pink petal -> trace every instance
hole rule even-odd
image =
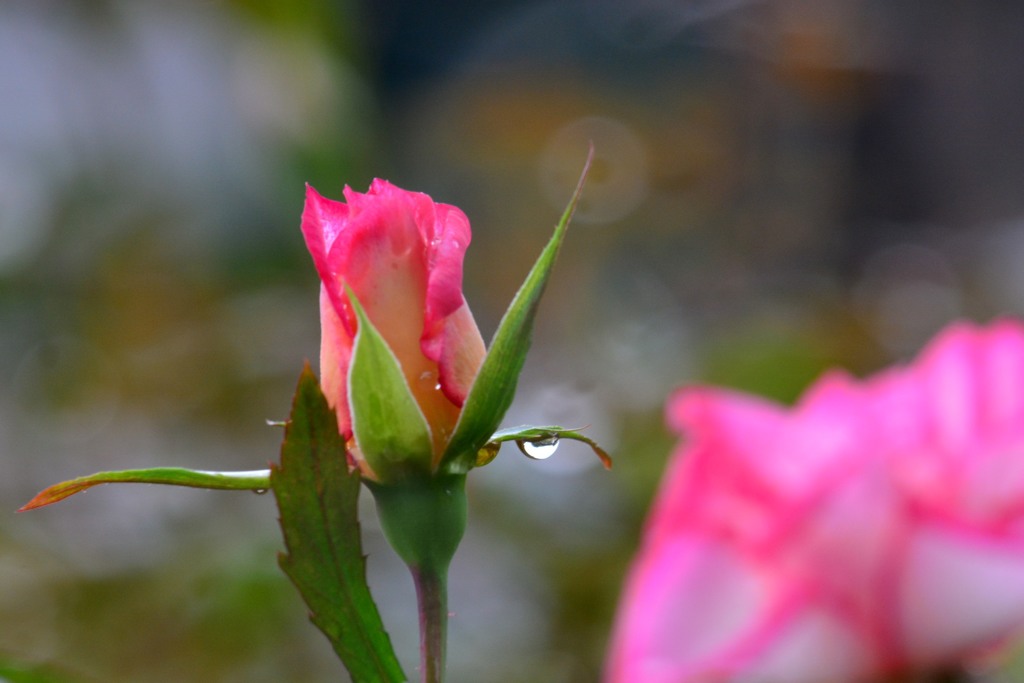
[[[979,344],[979,336],[975,327],[955,324],[942,333],[924,352],[913,368],[909,381],[916,381],[928,403],[929,413],[920,417],[930,422],[932,446],[938,449],[937,453],[956,457],[964,455],[979,433],[982,396],[978,372],[979,355],[983,350]]]
[[[462,293],[463,262],[465,253],[471,239],[469,222],[461,210],[445,204],[435,204],[436,218],[433,229],[427,237],[430,247],[425,321],[421,344],[424,355],[438,363],[441,387],[448,399],[458,406],[462,405],[476,376],[486,351],[482,337]]]
[[[793,615],[779,623],[759,653],[744,662],[738,673],[728,680],[737,683],[820,683],[826,681],[861,682],[879,666],[868,644],[849,628],[849,624],[839,615],[805,605]]]
[[[324,287],[321,287],[321,299],[320,303],[322,340],[320,360],[321,376],[321,388],[329,403],[337,412],[339,431],[346,438],[351,435],[351,421],[348,408],[347,385],[347,378],[353,340],[342,323]]]
[[[680,391],[669,401],[667,413],[669,425],[685,434],[684,444],[673,456],[649,519],[647,532],[654,541],[664,536],[669,537],[691,525],[705,525],[718,528],[725,534],[727,529],[743,530],[750,534],[759,534],[765,508],[773,506],[775,496],[770,484],[762,478],[756,464],[759,454],[753,451],[761,445],[775,442],[784,414],[777,405],[733,392],[698,387]]]
[[[609,682],[675,683],[690,680],[699,673],[726,666],[726,662],[716,660],[755,624],[771,595],[769,586],[729,548],[697,537],[682,535],[669,541],[647,545],[630,577],[624,600],[625,610],[619,614],[609,662]]]
[[[306,185],[306,198],[302,218],[301,229],[318,274],[336,310],[342,311],[344,298],[338,284],[338,267],[329,260],[328,255],[348,216],[349,208],[343,203],[323,198],[312,186]],[[353,335],[355,330],[350,330]]]
[[[468,219],[459,208],[443,204],[434,204],[434,221],[425,221],[422,226],[426,231],[423,237],[429,248],[428,266],[429,274],[426,304],[426,328],[428,332],[434,330],[438,322],[451,315],[465,304],[462,291],[463,265],[464,256],[471,240],[471,233]],[[425,332],[425,345],[430,336]]]
[[[837,374],[823,378],[793,416],[772,404],[732,392],[693,388],[679,393],[669,403],[669,419],[688,436],[685,448],[675,458],[689,463],[671,467],[651,519],[667,528],[652,533],[669,533],[684,519],[734,535],[738,541],[755,544],[773,543],[852,471],[868,464],[862,455],[865,414],[848,378]]]
[[[441,388],[450,401],[456,405],[462,406],[479,370],[486,352],[483,339],[467,305],[464,304],[446,318],[441,333],[431,340],[433,352],[437,353],[437,359],[440,375],[439,380]],[[424,350],[428,358],[432,356]]]
[[[984,387],[984,422],[989,429],[997,433],[1009,431],[1015,434],[1024,433],[1024,331],[1016,321],[1004,320],[991,326],[985,335],[985,351],[981,358],[980,379]]]
[[[685,535],[656,546],[647,546],[631,575],[624,602],[626,610],[619,615],[608,668],[607,682],[684,683],[691,681],[741,681],[753,683],[821,683],[822,663],[827,661],[830,679],[852,681],[878,666],[869,646],[840,614],[822,610],[796,583],[786,584],[742,558],[729,546],[706,539]]]
[[[898,617],[904,634],[907,657],[915,661],[940,662],[959,658],[995,642],[1024,624],[1024,538],[989,537],[975,531],[923,524],[909,543],[903,571]]]

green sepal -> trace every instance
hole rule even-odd
[[[440,461],[440,470],[452,474],[464,474],[475,465],[477,455],[498,427],[513,400],[518,380],[530,345],[533,326],[539,303],[582,191],[593,155],[591,148],[576,188],[552,236],[507,309],[492,339],[490,346],[464,404],[453,434]]]
[[[393,549],[410,568],[443,577],[462,538],[467,522],[467,503],[465,489],[465,475],[450,475],[389,485],[366,481],[367,486],[374,496],[382,529]]]
[[[46,506],[98,485],[114,483],[139,483],[169,485],[199,488],[226,490],[267,490],[270,486],[270,470],[262,470],[235,472],[217,472],[194,470],[176,467],[151,468],[101,472],[77,478],[49,486],[18,510],[20,512]]]
[[[369,319],[354,293],[348,288],[348,295],[358,320],[358,330],[354,343],[348,375],[348,398],[354,437],[362,455],[380,481],[387,482],[429,476],[433,455],[433,449],[430,428],[408,385],[398,359]]]
[[[323,395],[316,378],[307,365],[300,378],[281,450],[281,463],[271,468],[271,483],[280,513],[280,522],[287,550],[278,557],[281,568],[298,589],[309,609],[311,620],[327,637],[355,683],[400,683],[407,680],[398,662],[367,584],[358,513],[360,471],[348,467],[345,441],[338,431],[336,414]]]
[[[500,430],[494,433],[486,444],[477,452],[476,467],[486,465],[495,458],[502,442],[514,441],[522,447],[523,442],[547,442],[567,439],[581,442],[589,446],[598,457],[606,469],[612,469],[612,460],[609,454],[592,439],[584,435],[578,430],[565,428],[558,426],[519,426]]]

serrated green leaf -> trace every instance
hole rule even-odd
[[[381,482],[398,480],[418,471],[424,475],[429,474],[433,455],[430,429],[420,408],[413,396],[397,358],[369,319],[355,295],[349,289],[348,294],[359,323],[348,374],[348,396],[353,432],[358,448]]]
[[[175,467],[154,468],[101,472],[55,484],[43,490],[21,508],[19,512],[46,506],[98,485],[114,483],[139,483],[169,485],[222,490],[265,490],[269,488],[269,470],[261,470],[237,472],[216,472],[193,470]]]
[[[486,464],[495,457],[502,442],[514,441],[520,444],[524,442],[542,442],[565,439],[578,441],[588,445],[601,461],[606,469],[612,469],[612,460],[609,454],[592,439],[584,435],[578,430],[565,428],[558,426],[519,426],[500,430],[494,433],[478,454],[477,467]]]
[[[271,486],[278,503],[281,525],[287,550],[279,559],[280,566],[298,589],[310,610],[312,622],[326,635],[355,683],[398,683],[407,680],[396,658],[367,583],[357,506],[360,487],[359,471],[349,471],[344,440],[338,431],[336,415],[323,396],[316,378],[307,366],[300,377],[281,453],[281,463],[271,468]]]
[[[582,191],[593,155],[592,147],[576,188],[553,234],[505,313],[492,340],[488,351],[467,397],[452,437],[441,460],[441,469],[454,474],[464,473],[474,466],[478,452],[497,428],[512,402],[518,381],[530,344],[533,325],[539,303]]]

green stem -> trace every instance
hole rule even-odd
[[[410,568],[416,589],[419,611],[421,663],[422,683],[443,683],[445,671],[447,624],[448,620],[447,603],[447,579],[445,574],[430,571]]]
[[[449,565],[465,530],[467,511],[464,474],[384,484],[366,481],[375,498],[382,528],[391,545],[409,568],[417,591],[421,637],[421,659],[422,679],[423,683],[440,683],[444,680],[447,622],[447,574]]]

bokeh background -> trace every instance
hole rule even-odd
[[[531,357],[507,421],[583,425],[617,457],[610,474],[584,449],[569,443],[547,462],[529,461],[512,448],[471,477],[471,525],[452,569],[450,673],[452,681],[586,683],[597,681],[617,595],[672,439],[662,428],[663,400],[676,386],[718,382],[788,401],[828,365],[865,373],[908,356],[947,321],[1024,313],[1024,4],[986,0],[498,0],[492,1],[344,0],[5,0],[0,9],[0,656],[49,667],[69,681],[116,683],[338,681],[346,676],[275,563],[281,546],[272,496],[139,487],[105,487],[33,514],[12,512],[44,485],[91,471],[170,464],[210,469],[257,469],[276,458],[281,433],[264,422],[285,417],[302,362],[318,356],[317,281],[298,230],[305,181],[336,198],[346,183],[362,191],[375,175],[464,208],[475,227],[465,273],[465,292],[487,338],[562,210],[592,139],[597,163],[540,314]],[[411,583],[385,545],[368,506],[364,525],[371,581],[407,673],[416,673],[416,627]]]

